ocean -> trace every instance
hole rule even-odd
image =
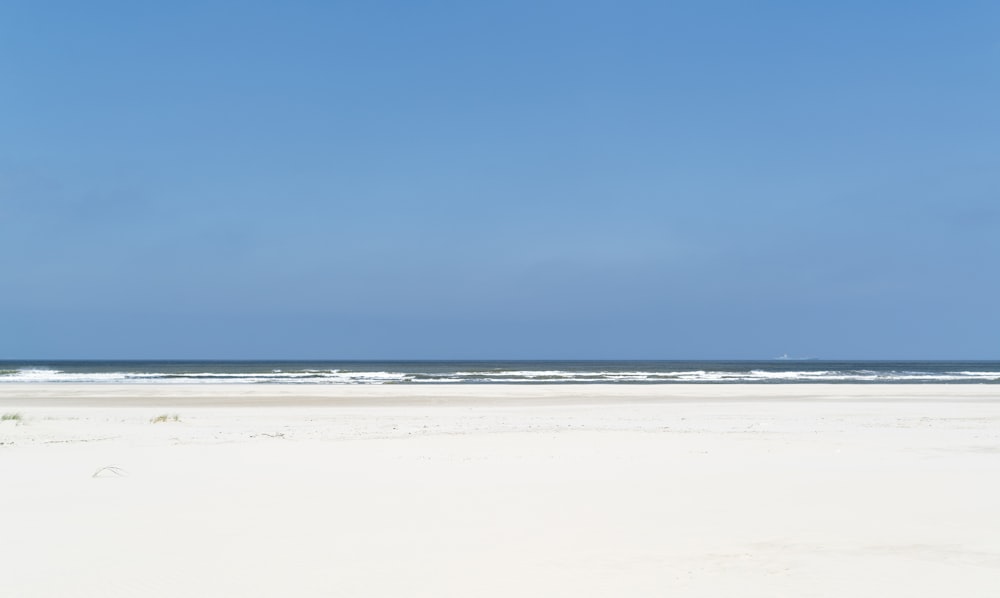
[[[884,384],[901,383],[1000,384],[1000,361],[837,361],[780,359],[757,361],[543,361],[539,360],[523,361],[0,361],[0,383],[119,383],[124,384],[165,383],[407,384],[443,383],[454,384],[565,384],[569,383],[658,384],[694,383],[715,384],[738,383],[771,384],[844,383]]]

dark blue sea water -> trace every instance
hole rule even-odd
[[[837,361],[774,359],[761,361],[0,361],[0,382],[183,383],[212,383],[381,384],[411,384],[434,383],[479,384],[516,383],[522,384],[613,383],[629,384],[724,383],[796,384],[807,383],[1000,383],[1000,361]]]

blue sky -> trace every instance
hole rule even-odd
[[[994,2],[577,2],[4,2],[0,7],[0,308],[0,358],[766,358],[781,354],[835,358],[999,358],[1000,347],[1000,5]]]

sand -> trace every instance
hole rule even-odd
[[[0,597],[110,596],[907,596],[996,596],[1000,590],[1000,385],[369,386],[1,384],[0,414],[20,414],[0,424]]]

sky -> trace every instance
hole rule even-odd
[[[0,353],[2,359],[639,359],[769,358],[779,355],[859,359],[999,359],[1000,346],[1000,4],[994,2],[633,2],[629,1],[367,2],[38,2],[7,0],[0,4]]]

